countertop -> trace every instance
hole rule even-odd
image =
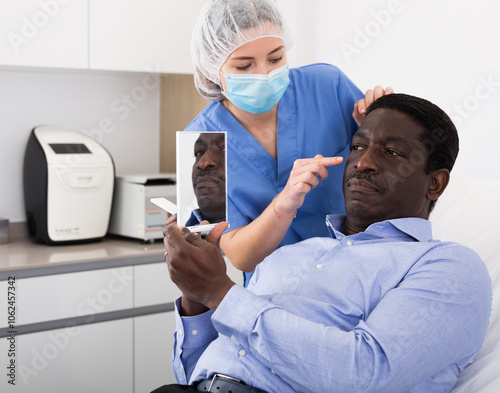
[[[157,240],[153,243],[142,243],[141,240],[116,237],[106,237],[99,241],[91,243],[71,245],[56,245],[50,246],[42,244],[37,244],[24,237],[11,239],[9,243],[0,245],[0,281],[5,280],[10,276],[15,276],[19,278],[40,276],[88,270],[93,270],[149,263],[162,262],[164,248],[161,240]]]

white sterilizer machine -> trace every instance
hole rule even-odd
[[[68,129],[51,126],[34,127],[30,135],[25,152],[23,173],[24,199],[29,236],[33,241],[49,244],[62,244],[87,242],[100,240],[107,234],[113,197],[115,169],[112,158],[106,149],[96,141],[82,133]]]

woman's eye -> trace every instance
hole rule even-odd
[[[243,66],[237,66],[236,69],[240,71],[244,71],[247,70],[250,66],[250,64]]]
[[[279,58],[276,58],[269,60],[273,63],[279,63],[283,58],[281,55]]]

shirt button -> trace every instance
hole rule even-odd
[[[351,240],[349,240],[345,243],[349,246],[353,245],[354,242]]]
[[[318,269],[322,269],[323,265],[321,264],[317,264],[316,267]]]
[[[240,357],[242,357],[246,355],[246,351],[242,349],[238,352]]]
[[[199,332],[195,329],[193,329],[191,333],[193,334],[191,335],[197,335],[198,333]]]
[[[178,331],[180,336],[183,336],[184,333],[182,329],[181,329]]]
[[[234,341],[236,341],[236,337],[233,335],[231,335],[231,339]]]

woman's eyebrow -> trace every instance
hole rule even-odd
[[[230,57],[229,60],[251,60],[255,58],[251,56],[240,56],[238,57]]]
[[[230,57],[229,60],[251,60],[255,58],[256,57],[250,56],[239,56],[237,57]],[[271,55],[283,49],[285,45],[281,45],[270,52],[269,52],[267,56]]]
[[[277,52],[280,50],[282,50],[284,47],[284,45],[280,45],[280,46],[268,53],[268,56]]]

